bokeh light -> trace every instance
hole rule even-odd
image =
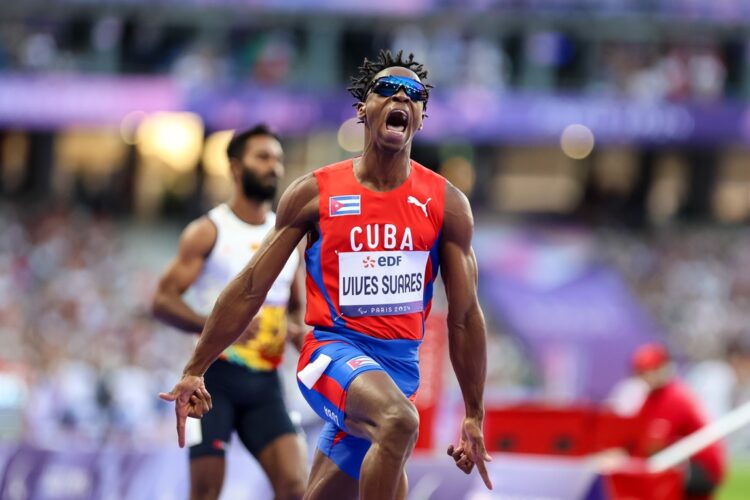
[[[363,150],[364,146],[364,125],[358,122],[358,118],[352,118],[345,121],[340,127],[338,131],[337,138],[339,146],[346,151],[351,152],[359,152]]]
[[[29,148],[29,143],[28,136],[23,133],[14,131],[7,134],[0,144],[0,176],[3,188],[10,190],[16,189],[21,185],[25,174]]]
[[[151,115],[144,119],[137,131],[137,146],[141,155],[154,157],[178,172],[186,172],[193,169],[196,165],[201,153],[203,144],[203,123],[200,117],[193,113],[182,112],[178,113],[161,112]]]
[[[462,192],[469,196],[473,190],[476,177],[476,173],[474,167],[466,158],[459,156],[455,156],[446,159],[440,166],[440,173]]]
[[[571,124],[564,129],[560,141],[561,147],[565,155],[573,159],[581,160],[589,156],[593,149],[595,141],[592,131],[586,126],[579,124]]]
[[[206,140],[203,153],[203,165],[206,172],[212,176],[216,176],[230,178],[230,167],[227,155],[227,147],[234,133],[234,130],[225,130],[212,133]]]
[[[127,147],[119,140],[116,129],[107,129],[103,128],[89,129],[72,128],[60,133],[55,145],[55,158],[58,169],[70,172],[86,172],[101,175],[110,173],[118,169],[122,164]]]
[[[724,223],[739,223],[746,219],[750,213],[750,186],[739,183],[722,183],[716,190],[713,199],[713,208],[715,216]]]

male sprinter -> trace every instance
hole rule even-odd
[[[181,380],[166,397],[176,401],[178,440],[183,446],[185,417],[202,414],[212,404],[204,388],[203,376],[215,357],[242,332],[247,319],[262,305],[266,293],[299,241],[307,235],[307,323],[315,327],[306,337],[298,365],[298,384],[309,403],[327,423],[319,442],[306,493],[308,499],[349,498],[378,499],[406,498],[405,463],[415,445],[419,418],[412,401],[419,384],[417,355],[438,269],[441,265],[449,302],[448,320],[450,357],[462,391],[466,409],[459,445],[451,451],[459,467],[468,472],[475,464],[488,487],[492,487],[484,462],[490,460],[483,443],[483,392],[486,370],[486,336],[484,320],[477,299],[477,266],[471,244],[473,221],[470,205],[462,193],[443,178],[410,159],[412,139],[422,125],[428,94],[423,66],[410,57],[381,50],[377,61],[365,61],[350,90],[357,100],[355,111],[364,124],[365,144],[363,156],[327,166],[295,181],[281,198],[275,227],[251,262],[220,296]]]
[[[219,359],[204,370],[206,387],[213,397],[213,410],[200,421],[197,442],[190,447],[191,500],[217,499],[222,488],[225,466],[225,448],[233,430],[266,472],[277,499],[299,499],[304,493],[306,470],[305,452],[285,407],[277,368],[281,362],[287,331],[291,340],[301,344],[303,333],[301,303],[302,282],[297,277],[299,258],[297,252],[290,252],[284,259],[265,299],[253,313],[242,318],[244,334],[232,345],[223,350]],[[279,178],[283,175],[283,150],[277,137],[263,124],[233,136],[227,151],[235,187],[232,199],[191,223],[182,234],[177,255],[161,278],[153,304],[154,314],[165,322],[188,332],[200,333],[206,322],[206,317],[223,288],[240,272],[260,246],[266,233],[274,227],[276,216],[270,209]],[[182,296],[189,288],[193,300],[186,302]]]

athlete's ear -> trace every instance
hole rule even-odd
[[[356,113],[357,117],[361,123],[364,123],[365,117],[366,116],[365,109],[365,103],[361,101],[356,104]]]
[[[239,161],[235,158],[229,158],[229,162],[230,174],[233,180],[238,181],[241,177],[241,171],[242,167],[240,165]]]

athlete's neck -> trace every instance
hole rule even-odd
[[[271,201],[263,201],[256,199],[248,198],[242,193],[237,192],[228,203],[229,207],[238,218],[247,224],[258,225],[265,223],[266,217],[271,209]]]
[[[410,146],[394,153],[373,147],[366,149],[361,157],[355,158],[353,164],[354,174],[358,182],[366,187],[376,191],[388,191],[396,188],[403,184],[409,176],[411,171]]]

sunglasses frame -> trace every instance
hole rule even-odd
[[[403,88],[407,96],[414,102],[421,102],[426,103],[428,99],[427,86],[416,80],[411,78],[393,75],[385,75],[371,82],[367,90],[366,95],[373,92],[383,97],[390,97],[396,94]],[[385,80],[391,85],[397,85],[395,91],[386,95],[376,91],[375,89],[378,84]],[[388,93],[392,89],[388,89]],[[415,100],[415,95],[418,97]]]

